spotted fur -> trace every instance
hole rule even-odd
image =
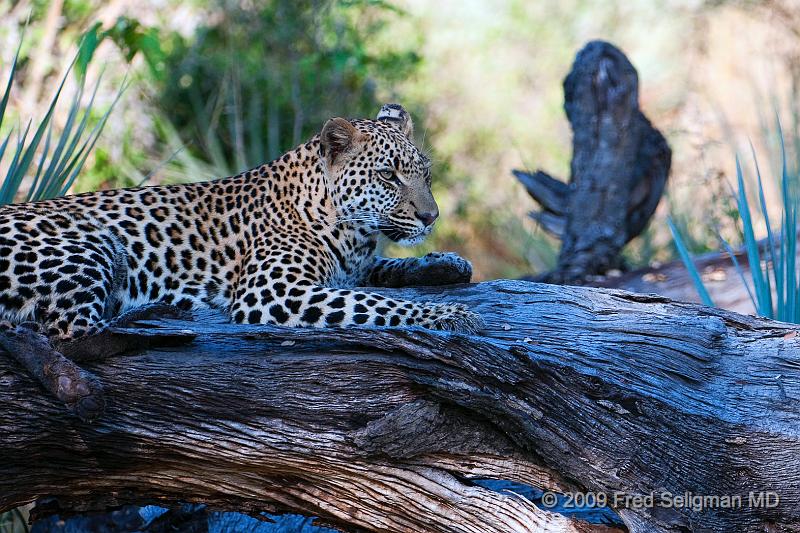
[[[34,320],[55,340],[73,339],[99,331],[115,316],[146,303],[161,302],[184,308],[214,307],[226,311],[234,322],[313,327],[362,325],[367,326],[411,326],[471,332],[481,327],[481,318],[459,304],[419,304],[352,289],[365,284],[389,286],[426,283],[427,274],[438,271],[440,280],[468,282],[472,267],[454,254],[438,254],[419,259],[392,260],[374,257],[378,232],[402,244],[416,244],[428,235],[439,212],[430,190],[430,160],[413,145],[409,115],[398,105],[383,107],[378,120],[330,119],[316,137],[270,163],[232,177],[210,182],[104,191],[0,208],[0,318],[15,323]]]

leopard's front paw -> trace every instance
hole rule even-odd
[[[420,259],[420,270],[424,277],[420,281],[425,285],[442,285],[464,283],[469,283],[472,276],[472,266],[470,262],[464,259],[457,254],[449,252],[434,252],[426,255]]]
[[[481,331],[485,326],[483,319],[480,315],[471,311],[464,304],[434,304],[426,309],[422,316],[423,320],[421,325],[429,329],[447,331],[466,333],[472,334]]]

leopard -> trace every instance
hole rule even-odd
[[[127,312],[158,303],[186,310],[210,308],[224,312],[233,323],[301,327],[415,327],[468,334],[479,332],[485,325],[481,316],[460,303],[411,301],[367,290],[371,287],[398,287],[436,283],[469,283],[473,272],[470,262],[453,253],[435,253],[417,258],[385,258],[376,254],[380,238],[409,247],[420,243],[431,233],[440,211],[431,191],[432,159],[415,144],[411,115],[399,104],[383,104],[375,119],[332,118],[308,141],[265,164],[233,176],[210,181],[106,190],[0,207],[0,318],[7,327],[33,322],[54,344],[98,334]]]

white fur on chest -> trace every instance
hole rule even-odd
[[[344,269],[339,264],[325,285],[332,288],[350,288],[363,286],[375,260],[375,256],[371,253],[367,256],[351,256],[346,258]]]

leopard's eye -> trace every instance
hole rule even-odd
[[[400,180],[394,171],[389,169],[382,169],[377,171],[379,177],[384,180],[397,185],[401,184]]]

